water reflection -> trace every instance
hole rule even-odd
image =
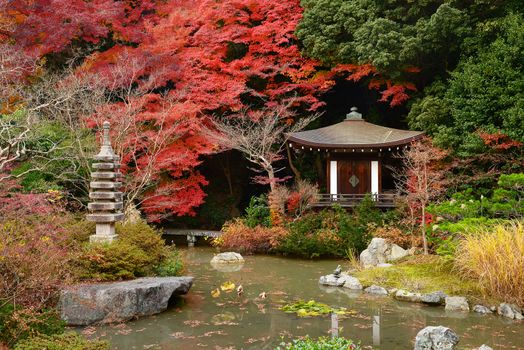
[[[184,252],[188,272],[196,277],[190,293],[182,299],[182,303],[169,311],[153,317],[144,318],[122,325],[99,327],[96,333],[111,341],[113,349],[169,349],[186,350],[203,348],[212,349],[226,348],[237,349],[274,349],[280,342],[307,335],[313,337],[335,335],[351,338],[377,350],[403,350],[411,348],[417,332],[427,325],[445,325],[455,330],[461,338],[461,347],[474,348],[486,343],[497,349],[524,349],[521,335],[524,328],[524,323],[511,322],[494,316],[480,316],[474,313],[448,314],[440,307],[429,307],[416,304],[397,302],[387,297],[376,297],[342,288],[325,287],[317,285],[319,276],[330,273],[340,261],[316,261],[288,259],[269,256],[247,256],[241,270],[217,269],[209,264],[214,250],[197,247]],[[352,316],[302,318],[282,312],[277,308],[298,299],[319,301],[334,307],[345,307],[355,312]],[[239,297],[236,292],[223,293],[214,299],[210,293],[227,280],[244,286],[244,294]],[[259,297],[265,291],[267,298]]]

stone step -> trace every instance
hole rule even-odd
[[[92,172],[91,175],[92,178],[97,179],[117,179],[121,177],[121,174],[117,172]]]
[[[106,199],[104,200],[110,199],[114,199],[118,201],[122,201],[123,196],[123,192],[90,192],[88,196],[92,199]]]
[[[122,185],[122,183],[120,182],[99,181],[92,181],[94,182],[90,182],[90,188],[93,189],[119,189]]]
[[[120,164],[118,163],[111,162],[109,163],[96,163],[92,164],[92,167],[95,169],[105,170],[118,169],[120,168]]]
[[[95,213],[91,214],[87,214],[86,219],[89,221],[93,221],[99,223],[107,223],[111,222],[120,221],[124,219],[124,214],[122,213]]]
[[[120,210],[124,207],[122,202],[91,202],[93,203],[88,203],[88,209],[92,211],[105,211],[116,210]]]

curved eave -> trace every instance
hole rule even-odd
[[[356,148],[366,149],[373,148],[380,148],[401,146],[409,144],[414,141],[421,139],[424,135],[424,131],[419,134],[406,139],[398,140],[389,142],[379,143],[355,144],[351,144],[321,143],[313,142],[305,140],[289,135],[287,140],[289,144],[290,143],[303,146],[326,149],[333,149]]]

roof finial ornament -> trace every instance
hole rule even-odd
[[[363,120],[362,115],[362,114],[357,112],[358,110],[358,108],[354,106],[352,107],[351,108],[351,112],[346,115],[346,120]]]

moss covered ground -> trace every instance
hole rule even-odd
[[[440,290],[449,295],[458,295],[467,296],[474,299],[481,299],[481,294],[479,286],[477,282],[473,280],[461,277],[458,272],[454,270],[452,263],[437,256],[433,255],[421,256],[410,256],[400,261],[391,267],[364,269],[351,273],[360,280],[364,287],[375,284],[387,288],[392,288],[403,289],[414,292],[426,293]]]

